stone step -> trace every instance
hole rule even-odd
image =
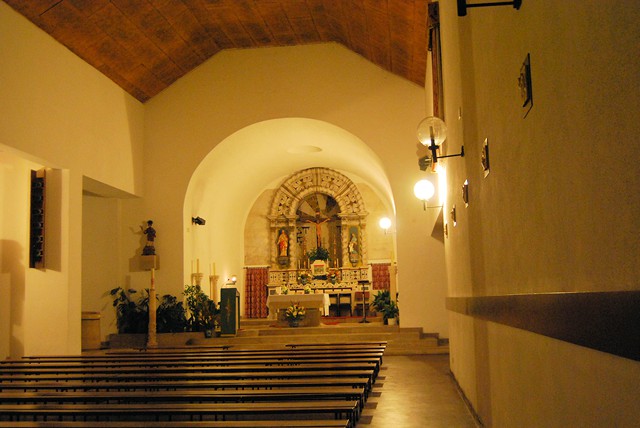
[[[370,323],[340,322],[334,325],[324,325],[317,327],[275,327],[274,320],[241,320],[241,327],[236,336],[205,338],[203,333],[157,334],[158,346],[162,348],[201,347],[227,345],[239,348],[281,347],[291,343],[335,343],[387,341],[386,355],[444,354],[449,352],[448,342],[439,338],[436,334],[423,333],[422,329],[383,325],[381,318],[374,318]],[[146,343],[146,335],[111,335],[110,348],[144,348]]]

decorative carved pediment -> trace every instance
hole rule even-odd
[[[366,217],[366,213],[363,199],[355,184],[347,177],[337,171],[325,168],[310,168],[293,174],[284,181],[275,193],[269,217],[276,217],[283,216],[287,217],[294,216],[300,201],[310,194],[315,193],[322,193],[333,197],[338,203],[341,213],[355,215],[363,219]]]

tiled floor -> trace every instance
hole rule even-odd
[[[385,356],[379,380],[376,385],[357,426],[361,428],[468,428],[475,428],[479,426],[474,419],[461,398],[449,373],[449,355],[416,355],[414,356]]]

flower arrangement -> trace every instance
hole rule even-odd
[[[288,294],[289,290],[287,286],[281,286],[281,294],[286,295]]]
[[[310,273],[306,271],[302,271],[298,276],[298,282],[304,285],[305,284],[311,281],[312,277]]]
[[[311,294],[311,290],[312,291],[310,286],[308,285],[307,284],[304,288],[304,293],[307,294]]]
[[[338,280],[338,272],[340,272],[336,269],[329,269],[328,276],[327,274],[327,279],[333,284],[335,284]]]
[[[284,318],[291,324],[297,323],[302,320],[305,316],[306,312],[305,308],[298,303],[293,303],[285,310]]]

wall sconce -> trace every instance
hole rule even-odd
[[[237,282],[237,277],[236,275],[232,275],[231,277],[227,279],[227,284],[230,284],[235,285]]]
[[[192,223],[196,225],[204,225],[206,224],[206,220],[200,217],[192,217]]]
[[[460,154],[446,155],[438,155],[438,151],[440,147],[446,139],[447,135],[447,128],[445,122],[441,119],[433,116],[423,119],[419,124],[417,130],[417,135],[421,144],[431,151],[432,154],[419,158],[419,163],[420,169],[424,171],[429,168],[432,164],[437,163],[439,158],[458,157],[456,156],[464,157],[464,148],[462,145]]]
[[[462,187],[462,196],[463,200],[465,203],[465,207],[468,207],[469,205],[469,185],[468,180],[465,180]]]
[[[443,205],[437,206],[427,206],[427,202],[435,193],[435,188],[433,184],[428,179],[424,179],[417,182],[414,186],[414,193],[417,198],[423,201],[423,208],[426,212],[426,208],[441,208]]]
[[[379,220],[379,226],[384,230],[384,234],[386,235],[392,224],[391,220],[387,217],[384,217]]]
[[[467,8],[478,7],[486,7],[497,6],[512,5],[514,9],[519,10],[522,4],[522,0],[507,1],[501,1],[489,3],[483,3],[467,4],[466,0],[457,0],[457,6],[458,16],[462,17],[467,15]]]

